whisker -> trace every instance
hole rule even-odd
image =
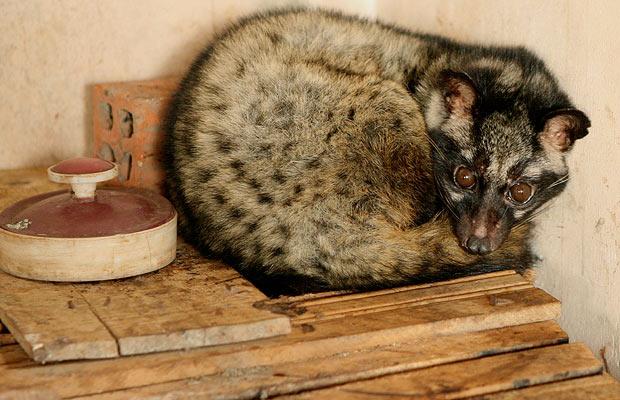
[[[425,133],[425,135],[431,145],[440,156],[442,159],[446,159],[446,156],[437,144],[431,137],[428,133]]]
[[[435,222],[445,211],[444,209],[440,209],[431,219],[430,222]]]
[[[534,212],[529,216],[525,219],[521,221],[516,225],[513,228],[513,229],[521,226],[529,222],[541,214],[549,209],[555,202],[556,201],[552,201],[540,209]]]
[[[552,188],[569,180],[569,175],[567,174],[561,177],[557,180],[549,185],[547,188]]]
[[[439,185],[437,185],[438,188],[438,192],[446,207],[454,216],[456,219],[460,221],[460,219],[456,212],[453,210],[454,205],[451,199],[443,192],[443,188]]]

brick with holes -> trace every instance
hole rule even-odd
[[[93,116],[94,152],[96,156],[119,164],[119,175],[114,183],[124,186],[147,188],[161,193],[163,189],[163,173],[159,159],[160,145],[163,139],[162,121],[170,100],[178,83],[178,78],[165,78],[155,80],[96,84],[93,88]]]

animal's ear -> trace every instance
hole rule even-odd
[[[478,97],[478,92],[472,80],[466,73],[449,70],[444,70],[440,76],[440,82],[443,96],[446,108],[449,113],[462,117],[471,116]]]
[[[589,119],[582,111],[575,109],[560,109],[547,114],[543,120],[544,124],[543,130],[539,135],[540,142],[546,147],[559,152],[565,152],[571,148],[575,141],[584,137],[588,134],[588,129],[591,125]]]

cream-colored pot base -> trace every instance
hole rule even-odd
[[[167,265],[173,261],[176,255],[177,225],[177,215],[173,219],[158,227],[140,232],[95,238],[51,238],[20,235],[0,228],[0,270],[19,277],[38,280],[70,282],[97,281],[129,277],[154,271]]]

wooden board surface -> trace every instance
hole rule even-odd
[[[286,398],[293,399],[308,399],[321,398],[337,400],[344,399],[368,399],[388,396],[392,399],[425,398],[456,399],[496,392],[596,374],[601,372],[602,366],[585,345],[577,343],[521,351],[457,363],[449,364],[350,383],[332,388],[308,392]]]
[[[265,300],[265,296],[252,286],[233,269],[221,263],[204,259],[191,246],[180,242],[176,262],[158,272],[122,280],[94,283],[72,284],[29,281],[0,273],[0,317],[26,351],[38,362],[115,357],[125,355],[182,349],[248,340],[285,334],[291,330],[288,317],[252,307],[255,302]]]
[[[551,384],[540,385],[529,388],[518,390],[513,390],[477,397],[476,400],[616,400],[620,399],[620,383],[607,374],[602,374],[583,378],[568,380]]]
[[[410,370],[482,357],[525,349],[567,342],[566,334],[553,322],[545,322],[471,333],[421,339],[361,350],[356,352],[345,352],[326,357],[312,358],[296,362],[285,362],[259,367],[229,370],[219,374],[125,390],[109,392],[87,398],[101,400],[113,400],[127,398],[160,398],[167,396],[174,398],[260,398],[313,389]]]
[[[29,355],[38,362],[85,358],[105,358],[118,356],[116,341],[98,317],[91,311],[89,306],[71,285],[57,284],[25,280],[0,272],[0,317]]]
[[[415,342],[422,339],[444,334],[458,335],[464,333],[549,320],[558,316],[559,304],[555,299],[540,290],[528,287],[510,291],[508,286],[504,292],[489,294],[484,291],[478,292],[476,296],[432,303],[418,304],[410,303],[404,307],[386,309],[380,306],[376,312],[316,320],[295,325],[289,335],[256,341],[198,349],[188,352],[172,352],[115,359],[53,365],[40,368],[16,369],[7,369],[0,380],[0,391],[36,386],[52,389],[64,397],[84,395],[125,389],[205,376],[226,371],[320,358],[348,352],[356,352],[397,343]],[[509,275],[496,274],[483,279],[496,280],[500,277]],[[280,311],[292,310],[279,303]],[[70,383],[62,378],[71,376]],[[461,285],[463,281],[456,281],[453,285]]]

